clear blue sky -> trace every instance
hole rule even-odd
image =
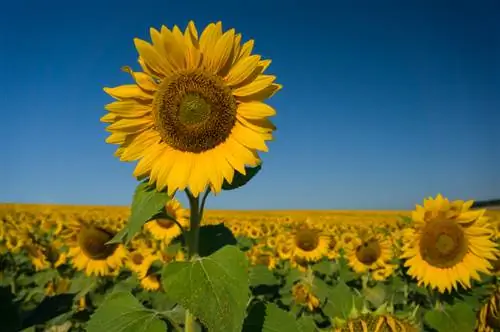
[[[103,87],[130,83],[130,76],[120,71],[121,66],[130,65],[137,69],[133,37],[148,39],[149,27],[184,25],[192,18],[199,28],[213,21],[222,20],[225,29],[234,27],[246,39],[255,39],[257,52],[273,60],[270,70],[285,88],[269,102],[279,111],[274,120],[278,128],[269,153],[263,155],[264,170],[245,188],[209,199],[208,208],[224,209],[410,209],[424,197],[441,193],[454,199],[488,199],[500,196],[500,5],[497,1],[310,1],[272,0],[252,2],[206,1],[107,1],[19,1],[6,1],[0,12],[1,113],[0,136],[2,143],[0,170],[2,177],[0,201],[78,204],[129,204],[136,182],[132,175],[134,164],[121,163],[113,156],[116,146],[104,143],[107,134],[98,119],[105,114],[103,106],[112,100],[102,91]]]

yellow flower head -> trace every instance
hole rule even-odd
[[[140,72],[135,72],[127,67],[123,69],[132,75],[134,83],[113,88],[105,88],[105,92],[117,100],[105,106],[109,113],[100,120],[110,124],[106,129],[112,134],[107,138],[108,143],[120,145],[115,154],[123,161],[139,160],[133,174],[139,178],[149,178],[150,185],[155,183],[158,190],[168,189],[169,194],[189,188],[195,197],[209,186],[215,194],[220,192],[224,179],[232,183],[235,170],[245,175],[245,165],[256,166],[261,162],[257,151],[268,152],[266,141],[270,141],[275,127],[267,118],[274,115],[276,110],[262,102],[281,89],[281,85],[274,83],[276,76],[263,74],[272,61],[263,59],[258,55],[252,55],[254,40],[241,44],[242,36],[233,29],[224,32],[220,22],[209,24],[200,35],[193,22],[189,22],[184,33],[176,26],[172,29],[162,26],[160,30],[150,29],[152,44],[139,39],[133,40],[139,55]]]
[[[419,283],[436,289],[440,292],[450,291],[460,285],[465,288],[471,288],[471,279],[480,280],[479,272],[489,274],[492,267],[490,260],[495,261],[499,253],[496,244],[492,239],[492,231],[488,224],[488,219],[484,215],[486,210],[470,210],[474,201],[457,201],[451,202],[439,194],[435,199],[431,198],[426,199],[423,206],[418,205],[412,215],[414,224],[414,228],[405,232],[404,246],[401,258],[406,259],[405,266],[409,267],[407,274],[417,279]]]

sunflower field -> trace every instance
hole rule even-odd
[[[105,106],[106,114],[100,119],[109,134],[105,142],[118,146],[114,154],[123,162],[137,162],[132,175],[139,181],[130,208],[3,204],[0,210],[0,331],[177,332],[312,332],[316,331],[363,332],[410,332],[417,331],[458,332],[491,332],[500,330],[498,273],[500,269],[498,241],[500,216],[498,212],[474,208],[473,201],[451,201],[441,195],[427,198],[411,212],[357,212],[285,211],[263,212],[205,211],[207,196],[225,194],[243,187],[264,167],[259,153],[266,152],[276,128],[270,119],[277,111],[265,102],[282,89],[275,76],[266,73],[272,61],[253,53],[254,40],[243,42],[242,35],[233,29],[224,31],[221,22],[210,23],[200,33],[191,20],[183,31],[177,26],[150,29],[151,42],[135,38],[139,71],[126,66],[121,69],[131,77],[131,83],[103,89],[114,100]],[[176,196],[185,192],[189,206],[183,207]]]
[[[205,279],[193,269],[186,277],[192,283],[202,284],[202,293],[188,283],[182,289],[170,288],[176,281],[160,277],[166,268],[185,261],[187,254],[184,249],[180,228],[169,219],[152,219],[126,245],[108,242],[127,225],[131,209],[119,207],[86,207],[6,204],[0,210],[0,229],[2,305],[2,331],[183,331],[187,306],[203,319],[196,320],[196,331],[228,331],[240,305],[245,308],[242,331],[495,331],[499,328],[498,309],[500,294],[496,283],[498,223],[500,219],[500,211],[469,210],[469,202],[451,202],[440,196],[427,200],[413,212],[342,212],[300,211],[252,212],[208,211],[201,224],[200,257],[214,257],[201,266],[209,278]],[[188,226],[189,212],[174,199],[167,203],[166,210],[184,226]],[[237,266],[223,251],[235,245],[246,258],[247,266]],[[250,294],[239,288],[239,278],[249,284]],[[220,264],[223,272],[213,268]],[[205,243],[204,238],[215,239]],[[231,304],[225,308],[223,301]],[[192,305],[195,300],[200,308]]]

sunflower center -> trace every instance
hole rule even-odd
[[[159,226],[166,229],[169,229],[175,226],[176,224],[172,220],[166,219],[157,219],[156,221]]]
[[[155,96],[153,104],[153,114],[156,127],[163,141],[175,149],[185,152],[200,153],[214,148],[225,141],[230,134],[236,121],[236,115],[237,103],[230,89],[220,77],[201,71],[197,70],[177,74],[162,82]]]
[[[420,240],[420,252],[422,259],[434,267],[443,268],[448,268],[454,266],[462,260],[468,251],[468,241],[461,226],[452,220],[443,220],[430,222],[423,228]]]
[[[257,264],[262,265],[268,266],[271,262],[271,259],[269,255],[267,254],[261,254],[257,256],[257,261],[256,259]]]
[[[296,246],[305,251],[312,251],[316,249],[318,247],[319,243],[319,234],[313,230],[309,229],[302,229],[296,234],[295,238]]]
[[[379,242],[375,239],[371,239],[362,243],[356,250],[356,256],[358,260],[362,263],[366,265],[371,265],[377,261],[381,254],[381,250]]]
[[[137,252],[132,255],[132,262],[136,265],[141,265],[144,260],[144,256],[140,253]]]
[[[112,239],[113,235],[106,231],[102,229],[94,227],[89,228],[83,228],[78,235],[78,242],[81,249],[86,256],[94,260],[103,260],[114,254],[117,247],[117,244],[107,244],[105,243]]]

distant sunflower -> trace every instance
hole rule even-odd
[[[139,278],[143,278],[147,275],[148,271],[155,260],[161,259],[151,251],[146,249],[136,250],[129,253],[127,261],[127,266],[129,269],[137,274]]]
[[[295,231],[293,239],[294,247],[294,256],[300,260],[302,260],[310,262],[314,262],[318,261],[327,254],[329,248],[329,244],[330,240],[328,236],[322,235],[321,230],[306,226],[304,227],[298,227]]]
[[[345,251],[345,250],[352,249],[359,241],[358,236],[355,232],[351,231],[347,231],[342,233],[339,239],[339,247]]]
[[[392,257],[391,242],[382,239],[378,236],[370,235],[359,241],[359,244],[354,245],[347,250],[346,251],[346,258],[348,259],[348,263],[356,273],[363,273],[374,270],[384,266]]]
[[[292,288],[292,295],[296,304],[302,305],[307,307],[309,311],[313,311],[320,306],[320,301],[317,296],[314,295],[311,284],[302,281],[295,284]]]
[[[473,201],[450,201],[439,194],[435,199],[431,197],[424,200],[424,206],[418,205],[412,215],[415,229],[405,232],[405,243],[401,257],[406,259],[405,266],[409,267],[407,274],[417,279],[419,283],[436,289],[440,292],[450,291],[459,284],[465,288],[471,288],[471,279],[480,280],[479,272],[490,274],[491,264],[489,260],[495,261],[499,252],[492,240],[492,231],[487,224],[488,218],[484,216],[486,210],[470,210]]]
[[[76,269],[85,271],[85,275],[96,275],[98,276],[111,275],[121,267],[127,255],[127,253],[123,245],[119,244],[105,244],[113,238],[114,234],[105,229],[96,226],[82,225],[75,242],[71,243],[68,255],[73,265]]]
[[[39,245],[33,244],[29,244],[24,246],[24,248],[26,251],[36,271],[39,271],[50,268],[51,265],[47,260],[45,256],[43,248]]]
[[[142,72],[134,72],[129,68],[123,68],[133,76],[135,83],[111,88],[104,88],[105,92],[117,100],[105,107],[110,112],[100,120],[110,124],[106,129],[111,133],[106,142],[119,145],[116,155],[123,161],[139,160],[133,174],[139,178],[149,178],[150,185],[155,183],[158,190],[168,189],[169,194],[188,187],[195,197],[209,185],[215,193],[220,192],[224,178],[232,183],[235,170],[245,175],[245,165],[255,166],[261,163],[257,151],[267,151],[266,141],[272,140],[272,133],[275,128],[267,118],[274,115],[276,110],[262,102],[281,89],[281,85],[274,83],[276,76],[263,74],[271,62],[251,53],[253,49],[253,39],[241,45],[241,36],[232,29],[224,33],[220,22],[209,24],[199,37],[194,22],[189,23],[183,34],[176,25],[172,30],[162,26],[160,31],[150,28],[152,44],[139,39],[134,39]]]
[[[500,330],[500,291],[497,287],[493,293],[487,300],[480,309],[477,321],[477,331],[482,332],[494,332]]]
[[[157,219],[146,223],[143,227],[151,233],[153,237],[164,242],[165,244],[169,244],[175,237],[180,236],[182,232],[178,225],[174,221],[167,219]],[[183,228],[187,228],[189,225],[189,210],[182,208],[180,203],[177,199],[173,198],[167,202],[166,206],[166,210],[167,214],[178,222]]]
[[[358,317],[347,320],[342,327],[336,328],[332,331],[337,332],[352,332],[356,331],[371,332],[418,332],[419,330],[411,323],[397,317],[389,314],[377,315],[370,313],[361,315]]]
[[[276,266],[278,262],[274,252],[266,249],[264,245],[256,245],[246,252],[251,264],[254,265],[261,265],[266,267],[270,270],[273,270]]]
[[[141,281],[140,282],[141,287],[147,291],[155,291],[160,289],[160,282],[158,276],[154,275],[155,274],[151,274],[139,280]]]

